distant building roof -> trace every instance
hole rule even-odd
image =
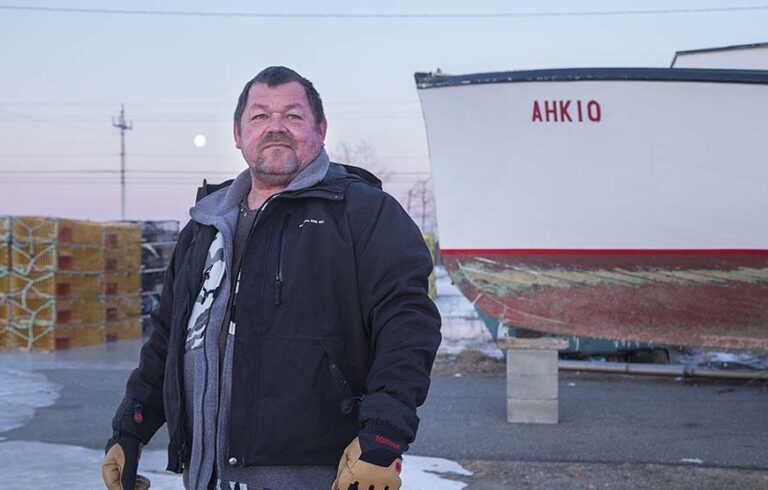
[[[731,68],[754,69],[768,69],[768,62],[764,61],[768,56],[761,58],[758,56],[747,59],[742,55],[749,51],[756,52],[764,50],[768,54],[768,42],[756,43],[690,50],[681,50],[676,52],[671,64],[670,68],[678,68],[679,58],[705,60],[707,61],[703,63],[707,66],[702,66],[686,64],[683,68],[691,68],[695,67],[704,68]],[[737,66],[725,66],[730,62]]]

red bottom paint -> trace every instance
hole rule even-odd
[[[768,251],[650,251],[516,251],[446,250],[442,259],[459,289],[482,310],[507,325],[564,335],[706,347],[768,350]]]

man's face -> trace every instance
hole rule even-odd
[[[246,106],[240,121],[235,123],[234,132],[236,147],[240,149],[254,176],[263,183],[270,186],[287,186],[300,171],[316,157],[322,148],[327,127],[326,121],[316,124],[304,87],[296,81],[272,87],[264,83],[254,83],[249,90]]]

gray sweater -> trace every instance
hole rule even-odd
[[[216,488],[234,488],[234,483],[240,483],[242,488],[255,489],[328,488],[335,477],[336,468],[331,466],[273,466],[238,468],[230,466],[225,459],[228,445],[231,386],[233,368],[232,357],[236,327],[234,320],[223,326],[232,289],[233,245],[238,220],[239,206],[250,190],[251,184],[250,172],[246,170],[236,177],[232,185],[219,190],[200,200],[190,211],[191,218],[201,224],[214,226],[218,232],[210,248],[205,267],[203,284],[192,310],[188,326],[184,360],[184,387],[185,391],[187,430],[192,436],[191,460],[184,474],[185,488],[196,490],[206,490],[215,472],[217,476]],[[323,179],[329,167],[329,158],[323,149],[316,158],[300,172],[286,190],[296,190],[310,187]],[[223,352],[219,351],[219,333],[224,327],[228,330]],[[258,241],[259,235],[255,234],[250,238]],[[269,205],[269,200],[262,207]]]

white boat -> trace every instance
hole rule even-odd
[[[419,73],[415,76],[425,121],[434,185],[440,247],[445,264],[457,286],[476,306],[506,325],[559,334],[671,344],[768,350],[768,158],[766,154],[768,123],[768,71],[676,68],[662,69],[599,68],[520,71],[450,76]]]

